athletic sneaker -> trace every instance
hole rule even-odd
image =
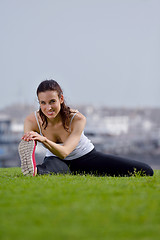
[[[35,172],[36,166],[35,156],[36,142],[33,140],[29,141],[29,142],[22,140],[21,141],[19,144],[18,149],[21,161],[21,168],[24,175],[30,175],[35,176]]]

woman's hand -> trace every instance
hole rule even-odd
[[[28,141],[33,140],[38,141],[42,143],[46,141],[46,137],[42,136],[36,132],[32,131],[25,133],[22,138],[24,140],[28,142]]]

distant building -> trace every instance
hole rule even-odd
[[[107,117],[104,117],[103,120],[104,127],[108,133],[108,134],[113,135],[127,134],[128,133],[129,123],[129,117],[127,116],[111,116]]]
[[[0,115],[0,143],[2,143],[6,141],[7,136],[9,136],[11,129],[11,119],[6,115]]]
[[[18,165],[19,167],[19,160],[17,148],[18,148],[18,144],[22,135],[22,124],[13,123],[11,118],[9,116],[2,114],[0,114],[0,167],[9,167],[13,166],[13,167]]]
[[[89,117],[87,122],[86,131],[87,132],[95,134],[106,134],[115,136],[128,133],[129,125],[129,117],[127,116],[109,116],[101,117],[97,114]]]

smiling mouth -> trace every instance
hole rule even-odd
[[[53,111],[49,112],[46,113],[49,115],[51,115],[55,112]]]

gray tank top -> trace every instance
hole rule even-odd
[[[64,160],[72,160],[76,159],[85,155],[94,149],[94,146],[89,139],[85,136],[84,132],[82,132],[80,140],[77,146],[76,147]],[[42,134],[41,128],[40,126],[37,115],[37,113],[35,110],[35,116],[39,129],[41,136]],[[46,150],[46,157],[55,156],[57,155],[55,155],[47,149]],[[79,111],[75,112],[71,119],[69,129],[70,133],[71,131],[71,125],[74,118],[78,112]]]

